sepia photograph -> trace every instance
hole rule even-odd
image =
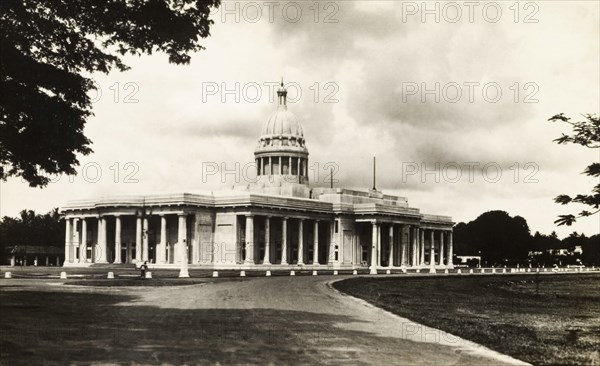
[[[106,0],[0,0],[0,365],[468,365],[600,366],[600,0],[405,1],[401,0]]]

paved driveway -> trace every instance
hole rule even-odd
[[[221,325],[204,327],[202,339],[213,341],[218,338],[218,343],[211,343],[222,352],[234,352],[236,356],[227,360],[237,363],[279,364],[283,363],[312,364],[338,364],[344,362],[355,364],[399,365],[488,365],[523,364],[517,360],[435,329],[422,326],[370,305],[364,301],[339,293],[328,285],[334,278],[330,276],[299,276],[291,277],[250,278],[235,280],[221,280],[200,285],[155,288],[138,292],[139,301],[119,303],[118,306],[145,306],[172,309],[203,311],[214,311],[214,321]],[[232,330],[237,333],[237,337],[231,337]],[[247,352],[250,347],[256,352]]]

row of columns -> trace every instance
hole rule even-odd
[[[250,214],[245,217],[245,257],[244,262],[247,264],[255,264],[254,253],[254,216]],[[304,223],[305,219],[300,218],[298,222],[298,264],[304,264]],[[288,217],[282,217],[282,233],[281,241],[282,245],[281,256],[281,264],[288,264],[287,253],[287,241]],[[267,264],[271,263],[270,252],[271,239],[270,234],[270,216],[265,216],[265,253],[263,259],[263,263]],[[313,237],[313,252],[312,265],[319,264],[319,222],[322,220],[314,220]],[[333,234],[333,222],[331,222],[330,234]]]
[[[33,265],[36,266],[40,266],[43,264],[38,263],[38,257],[45,257],[45,266],[50,266],[50,256],[46,255],[39,255],[23,253],[18,256],[14,254],[10,257],[10,266],[13,267],[20,264],[27,266],[27,261],[28,257],[34,256]],[[60,267],[60,256],[56,254],[55,259],[55,265]]]
[[[452,232],[446,230],[448,237],[448,244],[444,242],[446,231],[420,228],[412,225],[408,225],[408,241],[401,237],[399,249],[395,244],[394,236],[397,228],[405,226],[398,224],[390,224],[388,233],[389,239],[387,266],[394,267],[394,258],[399,257],[399,265],[424,266],[426,249],[425,235],[428,229],[430,237],[430,265],[435,265],[435,233],[439,233],[439,265],[444,265],[444,257],[448,266],[452,266]],[[65,263],[75,263],[74,248],[80,247],[79,261],[83,263],[87,261],[87,226],[89,217],[72,217],[66,219]],[[136,216],[135,245],[136,249],[135,261],[149,261],[149,237],[147,233],[149,226],[149,216]],[[97,216],[97,251],[92,251],[94,257],[92,261],[96,263],[107,263],[107,222],[106,215]],[[174,246],[174,262],[181,262],[183,253],[187,254],[187,213],[178,213],[178,230],[177,241]],[[382,267],[382,224],[375,221],[372,225],[372,234],[371,267]],[[245,216],[245,263],[254,264],[254,216],[250,214]],[[160,240],[156,247],[156,262],[160,264],[170,262],[166,257],[168,224],[166,214],[160,214]],[[122,240],[122,223],[121,216],[115,215],[114,263],[122,263],[121,252]],[[266,264],[271,263],[271,216],[265,216],[264,224],[265,230],[264,238],[265,246],[264,256],[261,261]],[[288,217],[282,217],[281,264],[288,264]],[[304,251],[304,223],[307,219],[299,218],[298,223],[298,264],[305,264]],[[319,264],[319,220],[314,220],[313,227],[314,239],[313,243],[312,264]],[[77,230],[79,219],[81,222],[81,244]],[[330,235],[334,235],[334,221],[330,221]],[[327,245],[334,245],[333,239]],[[398,256],[395,255],[395,250],[399,250]],[[403,236],[405,230],[400,230]]]
[[[83,263],[87,262],[87,246],[88,242],[87,233],[87,222],[90,217],[67,217],[65,228],[65,263],[75,263],[75,248],[79,248],[79,262]],[[135,245],[135,261],[140,262],[149,260],[149,216],[136,216]],[[92,250],[94,258],[89,258],[95,263],[108,263],[107,252],[107,219],[106,215],[96,216],[97,222],[97,247]],[[165,256],[167,240],[167,221],[166,214],[159,214],[161,223],[161,232],[160,241],[157,245],[156,250],[156,259],[158,263],[166,263],[166,257]],[[115,219],[114,264],[124,263],[121,256],[122,238],[122,224],[121,215],[114,215]],[[187,235],[187,227],[186,220],[187,214],[183,213],[179,213],[178,241],[175,245],[175,260],[179,262],[180,248],[186,241]],[[79,234],[77,230],[79,222],[81,219],[81,244],[79,241]]]
[[[451,230],[440,230],[420,228],[412,225],[406,225],[408,227],[408,240],[400,239],[400,266],[410,265],[413,266],[424,266],[426,249],[425,235],[427,230],[430,232],[429,261],[430,266],[435,266],[435,233],[439,233],[439,253],[437,266],[444,266],[444,236],[446,232],[449,238],[446,256],[446,265],[453,266],[453,239]],[[371,251],[371,263],[370,267],[372,272],[377,267],[382,267],[382,257],[381,253],[382,241],[382,225],[376,221],[372,221],[372,228]],[[396,225],[390,223],[388,235],[388,267],[393,267],[394,263],[394,246],[395,248],[394,236]],[[410,254],[410,264],[408,260]],[[401,234],[404,231],[400,230]]]
[[[296,175],[301,176],[308,176],[307,165],[307,159],[302,157],[282,156],[270,156],[268,157],[261,157],[256,159],[257,169],[258,175],[284,175],[282,174],[292,175],[293,159],[296,159]],[[286,174],[283,169],[284,163],[286,159],[288,164],[288,170]],[[273,170],[273,165],[274,161],[278,163],[277,171]]]

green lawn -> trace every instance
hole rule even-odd
[[[570,274],[566,275],[546,274],[521,275],[403,278],[356,278],[335,282],[334,288],[357,297],[411,320],[455,334],[516,358],[538,365],[600,365],[600,274]]]

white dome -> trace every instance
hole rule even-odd
[[[261,131],[261,138],[265,137],[282,136],[292,136],[302,138],[304,137],[302,126],[293,113],[290,112],[285,108],[280,107],[270,115],[268,119],[264,124]]]
[[[262,127],[261,133],[255,153],[259,155],[266,153],[270,154],[275,152],[289,154],[293,156],[308,156],[308,151],[305,145],[303,127],[294,114],[288,111],[286,102],[287,92],[282,82],[280,89],[277,92],[279,100],[279,104],[277,108],[269,117]]]

